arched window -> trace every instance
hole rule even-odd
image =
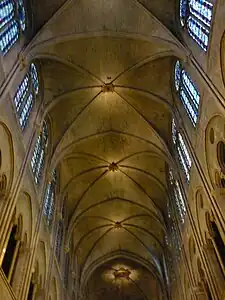
[[[184,221],[186,213],[186,207],[184,197],[180,187],[180,185],[178,181],[174,179],[173,173],[171,169],[170,168],[168,176],[169,178],[169,184],[171,189],[172,195],[172,197],[175,203],[175,206],[179,220],[182,223],[184,223]]]
[[[63,222],[61,219],[58,223],[57,233],[56,238],[56,242],[55,253],[58,260],[59,263],[60,261],[61,249],[62,245],[63,233]]]
[[[181,65],[179,61],[177,61],[175,65],[175,87],[180,99],[182,102],[186,111],[194,126],[196,126],[198,115],[199,106],[200,100],[200,94],[197,89],[191,78]]]
[[[180,241],[178,229],[173,220],[170,229],[171,241],[172,247],[174,251],[173,252],[175,262],[178,262],[180,258],[181,247],[181,243]]]
[[[14,103],[17,113],[19,120],[20,125],[23,130],[25,128],[32,109],[34,101],[38,94],[39,88],[39,84],[38,75],[36,67],[34,63],[31,63],[31,65],[29,71],[25,76],[23,80],[19,86],[16,93],[14,97]]]
[[[23,0],[13,1],[15,0],[4,0],[0,2],[0,50],[4,56],[7,53],[19,38],[21,32],[25,31],[26,27],[26,17],[25,10],[23,2]]]
[[[172,121],[172,137],[175,148],[177,152],[180,164],[185,174],[187,182],[191,181],[190,180],[190,172],[192,163],[190,155],[186,145],[184,141],[183,137],[179,131],[177,129],[174,119]]]
[[[34,177],[35,182],[38,184],[40,181],[44,165],[45,159],[45,155],[48,139],[48,132],[47,125],[46,121],[44,121],[41,132],[38,137],[36,141],[33,153],[31,160],[31,166]]]
[[[46,221],[48,226],[51,226],[52,224],[55,208],[55,199],[56,189],[57,179],[56,170],[54,170],[52,174],[52,178],[50,182],[48,184],[46,190],[44,202],[44,214],[46,217]]]
[[[182,26],[187,28],[189,34],[198,44],[205,52],[208,47],[209,37],[212,17],[213,5],[209,0],[180,0],[180,20]]]
[[[182,192],[181,191],[180,185],[179,185],[178,181],[175,181],[174,186],[174,196],[177,209],[179,218],[182,224],[184,221],[186,213],[186,208],[185,203]]]

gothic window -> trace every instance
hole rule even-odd
[[[56,256],[58,260],[58,262],[60,262],[60,258],[61,250],[63,235],[63,222],[60,220],[58,223],[57,233],[56,240],[56,245],[55,250]]]
[[[180,0],[180,19],[182,27],[187,28],[188,33],[199,46],[205,51],[206,51],[208,47],[211,22],[212,17],[213,5],[209,0]]]
[[[48,131],[46,122],[44,121],[41,132],[38,137],[36,141],[33,153],[31,160],[31,166],[34,177],[35,182],[37,185],[40,181],[44,165],[45,159],[45,155],[48,139]]]
[[[23,80],[19,86],[16,93],[14,97],[14,103],[17,113],[19,120],[20,125],[23,130],[25,128],[31,112],[35,99],[37,96],[39,90],[39,86],[38,75],[36,67],[34,63],[32,63],[30,67],[29,71],[25,76]]]
[[[174,251],[173,252],[174,258],[176,262],[179,261],[181,249],[181,245],[179,236],[178,229],[174,222],[172,220],[171,229],[171,239],[172,247]]]
[[[180,187],[180,185],[178,181],[174,179],[173,173],[171,169],[169,169],[169,175],[168,173],[170,188],[171,188],[172,196],[173,199],[175,203],[175,207],[178,214],[179,221],[182,223],[184,223],[184,221],[186,213],[186,207],[184,197]]]
[[[25,10],[23,2],[23,0],[13,1],[15,0],[4,0],[0,2],[0,50],[4,56],[5,55],[8,54],[7,53],[15,43],[18,39],[21,33],[25,31],[26,27],[26,17]]]
[[[178,213],[179,218],[182,224],[183,222],[184,224],[184,220],[186,213],[186,208],[185,203],[182,192],[181,191],[180,185],[179,185],[178,181],[175,181],[174,186],[174,195],[176,206]]]
[[[192,163],[190,155],[185,142],[182,135],[181,134],[177,129],[176,126],[174,119],[172,122],[172,137],[175,148],[177,152],[179,161],[182,168],[185,174],[187,182],[191,181],[190,180],[190,172]]]
[[[179,61],[177,61],[175,65],[175,87],[180,99],[182,102],[186,111],[194,126],[196,126],[198,115],[199,106],[200,98],[200,94],[197,89],[191,78],[181,65]]]
[[[57,181],[56,170],[54,170],[52,174],[52,178],[51,180],[48,184],[46,190],[44,201],[44,214],[46,218],[47,225],[50,226],[51,226],[53,219],[55,208],[55,201],[56,185]]]

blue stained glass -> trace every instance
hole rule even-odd
[[[16,93],[14,99],[15,106],[17,111],[19,110],[22,104],[25,99],[29,89],[29,79],[28,75],[26,75],[23,80],[19,87],[18,88]]]
[[[48,183],[45,195],[44,206],[44,215],[46,216],[46,220],[49,227],[52,223],[55,209],[55,194],[56,180],[56,176],[53,175],[51,182]],[[54,169],[53,173],[56,171]]]
[[[188,20],[188,31],[190,35],[201,47],[204,51],[206,51],[208,46],[209,36],[209,30],[199,23],[194,19],[191,16]]]
[[[178,213],[181,223],[184,223],[184,221],[186,213],[186,207],[183,195],[181,191],[180,185],[179,185],[178,181],[175,181],[174,188],[174,193],[176,205],[178,212]]]
[[[180,18],[181,24],[183,27],[185,23],[185,19],[187,14],[187,4],[188,0],[180,0]]]
[[[36,67],[34,63],[32,63],[30,67],[29,71],[25,76],[22,82],[18,88],[16,93],[14,97],[14,102],[15,106],[18,116],[21,127],[23,129],[25,128],[31,112],[33,105],[34,102],[39,90],[39,86],[38,75]]]
[[[213,10],[213,5],[210,1],[206,0],[180,0],[180,19],[182,26],[186,26],[189,34],[199,45],[204,51],[207,51],[207,46],[208,48],[210,30]]]
[[[13,20],[9,25],[4,27],[2,31],[0,33],[0,49],[4,56],[9,50],[15,43],[19,37],[19,27],[17,21]]]
[[[59,221],[58,223],[58,227],[56,239],[56,245],[55,250],[56,256],[58,260],[59,263],[60,261],[61,248],[63,236],[63,225],[62,221]]]
[[[180,162],[186,176],[188,183],[190,179],[190,171],[192,163],[186,144],[185,144],[182,136],[178,131],[177,147],[178,154]]]
[[[39,88],[38,74],[37,71],[36,67],[32,62],[30,70],[32,82],[35,93],[36,94],[38,94]]]
[[[26,28],[26,18],[25,9],[23,3],[23,2],[24,1],[20,0],[18,2],[18,12],[20,23],[20,25],[23,32]]]
[[[21,31],[24,31],[26,28],[26,19],[25,10],[23,2],[23,0],[16,0],[18,1],[10,0],[0,0],[0,50],[4,56],[5,55],[8,54],[7,53],[15,43],[18,39]]]
[[[213,4],[207,1],[199,0],[190,0],[190,12],[195,16],[198,18],[208,26],[210,26],[212,15]]]
[[[177,151],[179,161],[182,168],[185,174],[188,183],[190,180],[190,172],[192,164],[191,156],[190,155],[186,145],[182,136],[179,131],[178,129],[177,131],[175,120],[174,122],[174,118],[172,121],[172,135],[174,146]]]
[[[47,126],[45,120],[43,125],[42,130],[36,141],[35,146],[31,160],[31,167],[34,177],[35,183],[39,183],[41,178],[45,160],[45,149],[47,146],[48,139]]]
[[[0,2],[0,29],[4,27],[7,23],[13,19],[15,14],[14,13],[14,8],[11,0],[5,0]]]
[[[27,123],[28,117],[29,119],[30,112],[32,108],[33,104],[33,95],[31,92],[28,98],[21,113],[19,121],[20,121],[20,126],[21,124],[22,129],[24,129]]]
[[[197,122],[198,114],[200,99],[200,94],[188,73],[183,69],[180,63],[178,64],[179,60],[175,65],[175,87],[178,93],[179,97],[183,104],[186,111],[194,126],[195,126]]]
[[[177,61],[175,65],[175,84],[176,90],[179,90],[181,77],[181,66],[179,61]]]

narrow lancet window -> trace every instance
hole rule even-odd
[[[38,75],[36,67],[34,63],[32,63],[30,67],[29,71],[25,76],[18,88],[16,93],[14,97],[14,103],[19,120],[20,125],[23,130],[26,126],[33,106],[33,105],[36,98],[38,94],[39,88],[39,84]]]
[[[208,0],[180,0],[180,17],[181,25],[186,28],[189,34],[198,44],[205,52],[208,47],[210,31],[212,17],[213,9],[213,4]]]
[[[47,225],[50,226],[52,225],[53,217],[54,217],[55,205],[55,201],[56,187],[57,181],[56,170],[54,170],[52,174],[52,178],[50,182],[48,183],[45,194],[44,205],[44,214],[46,218]]]
[[[37,138],[34,149],[33,154],[31,160],[31,167],[34,177],[35,183],[39,183],[41,178],[45,160],[45,155],[48,142],[48,132],[47,125],[46,121],[44,121],[41,132]]]
[[[177,153],[180,164],[185,174],[187,182],[191,181],[190,180],[190,174],[192,162],[191,157],[188,150],[187,146],[180,132],[178,131],[174,120],[172,122],[172,137],[175,149]]]
[[[19,38],[21,33],[26,30],[26,17],[24,5],[23,1],[21,0],[16,1],[12,0],[4,0],[0,2],[0,50],[3,55],[6,55],[7,53],[12,47]]]
[[[189,75],[181,65],[179,61],[177,61],[175,65],[175,87],[178,94],[179,98],[182,102],[185,109],[188,115],[194,126],[196,126],[198,115],[200,99],[200,94],[194,83]]]
[[[186,212],[186,206],[184,198],[179,182],[174,178],[172,170],[170,168],[168,176],[170,189],[171,189],[171,194],[177,213],[179,220],[182,223],[184,223]]]
[[[56,244],[55,251],[58,262],[60,263],[61,251],[62,242],[63,238],[63,223],[61,219],[58,223],[57,233],[56,240]]]

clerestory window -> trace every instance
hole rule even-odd
[[[9,51],[19,38],[21,34],[25,31],[26,27],[26,15],[23,0],[16,0],[18,1],[10,0],[1,0],[0,3],[0,50],[3,55],[6,55],[8,51]]]
[[[60,263],[61,251],[62,244],[63,238],[63,222],[61,219],[58,223],[57,234],[56,238],[56,242],[55,251],[58,262]]]
[[[169,173],[169,183],[171,191],[171,195],[174,202],[178,217],[180,222],[183,223],[184,223],[186,212],[186,206],[184,198],[179,182],[174,178],[172,170],[170,168]]]
[[[56,171],[55,169],[52,173],[52,178],[50,182],[48,183],[45,194],[44,203],[44,214],[46,218],[47,225],[50,226],[52,225],[53,218],[55,209],[55,198],[56,190],[57,178]]]
[[[28,73],[25,76],[18,88],[14,97],[14,103],[19,120],[20,125],[23,130],[26,126],[33,106],[33,105],[39,91],[39,83],[37,69],[34,63],[31,63]]]
[[[46,121],[44,121],[41,131],[36,141],[33,153],[31,160],[31,167],[33,174],[36,185],[37,184],[39,183],[41,178],[44,166],[46,150],[48,142],[48,130]]]
[[[208,0],[180,0],[180,21],[182,26],[187,29],[188,33],[199,46],[205,51],[207,50],[209,42],[209,38],[213,11],[213,4]]]
[[[192,162],[191,157],[188,150],[187,146],[181,133],[177,129],[174,119],[172,121],[172,137],[175,149],[177,153],[179,161],[186,178],[187,182],[191,181],[190,180],[190,174]]]
[[[200,94],[190,76],[181,65],[181,64],[178,60],[175,65],[175,87],[178,94],[179,98],[182,102],[185,109],[188,115],[194,126],[196,126],[198,115],[200,99]]]

